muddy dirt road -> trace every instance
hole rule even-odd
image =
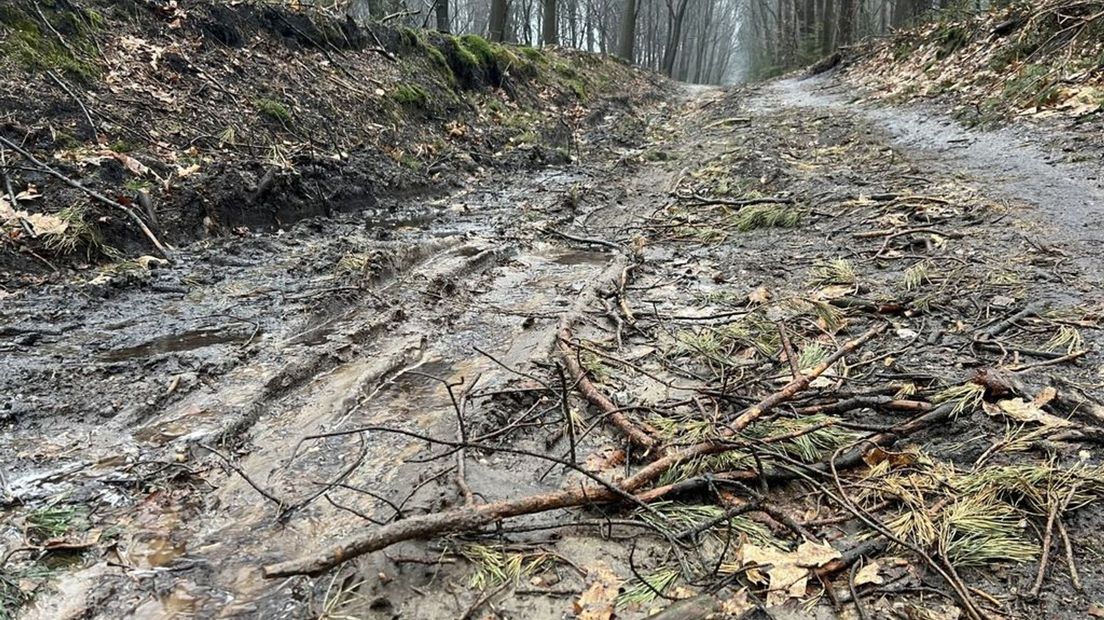
[[[669,603],[632,583],[673,563],[658,541],[635,535],[633,509],[531,515],[475,537],[404,543],[317,577],[263,578],[262,565],[314,554],[385,521],[474,502],[502,500],[579,484],[578,473],[519,451],[587,461],[586,470],[618,477],[636,457],[581,399],[558,400],[572,381],[557,374],[556,342],[564,315],[573,316],[582,365],[602,388],[661,437],[668,431],[656,411],[696,412],[752,404],[785,364],[771,335],[783,322],[800,353],[814,360],[872,323],[889,327],[877,345],[817,383],[814,396],[898,387],[924,396],[961,383],[972,367],[1045,365],[1088,403],[1099,397],[1099,342],[1101,257],[1090,249],[1100,241],[1101,184],[1084,165],[1051,163],[1043,149],[1003,135],[967,132],[923,112],[848,106],[817,80],[773,83],[751,91],[688,88],[667,104],[639,112],[647,127],[639,148],[587,156],[568,166],[481,180],[456,195],[302,223],[278,234],[196,243],[173,266],[133,262],[111,266],[82,282],[4,293],[0,342],[4,548],[15,550],[4,570],[18,570],[25,618],[300,617],[564,617],[603,573],[622,579],[619,617],[644,617]],[[978,408],[911,440],[937,461],[963,468],[982,463],[1098,462],[1087,435],[1009,454],[997,445],[1008,424]],[[1009,616],[1081,617],[1093,602],[1054,568],[1040,598],[1021,597],[1035,579],[1034,563],[985,562],[965,568],[969,582],[988,593],[983,604]],[[1101,510],[1088,503],[1066,519],[1086,592],[1100,591]],[[798,489],[777,500],[822,538],[843,547],[857,535]],[[847,414],[844,432],[812,447],[811,462],[902,417],[872,405]],[[953,602],[916,602],[925,580],[867,599],[868,612],[884,618],[909,606],[953,606]],[[1015,342],[978,340],[977,333],[1016,315]],[[745,540],[783,535],[770,516],[746,521]],[[825,597],[806,612],[774,608],[774,617],[833,616]],[[424,442],[425,437],[487,445],[459,452]],[[685,385],[687,381],[718,387],[713,401]],[[723,331],[737,317],[744,331]]]

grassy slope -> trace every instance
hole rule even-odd
[[[614,61],[586,54],[494,45],[474,36],[452,37],[424,31],[358,28],[348,23],[260,5],[231,7],[208,1],[181,2],[181,8],[166,13],[143,5],[97,0],[76,11],[61,0],[39,3],[19,0],[0,9],[0,108],[7,111],[0,133],[75,179],[138,211],[167,242],[180,243],[206,235],[288,225],[300,218],[374,206],[376,199],[449,186],[487,169],[563,161],[577,153],[577,135],[591,117],[612,106],[625,106],[660,92],[654,78]],[[32,251],[57,262],[65,252],[95,258],[118,248],[127,253],[154,253],[134,225],[114,209],[33,170],[19,169],[9,175],[15,194],[31,189],[36,198],[17,201],[19,211],[59,214],[67,221],[64,235],[35,235],[9,216],[0,245],[0,272],[40,263],[25,257]]]

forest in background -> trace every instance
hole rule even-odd
[[[988,0],[418,0],[340,0],[327,4],[327,8],[342,11],[361,23],[376,21],[397,22],[413,27],[433,27],[443,32],[480,34],[496,42],[512,42],[532,46],[560,45],[597,53],[610,54],[676,79],[692,83],[719,84],[770,77],[818,60],[869,35],[881,35],[915,23],[934,11],[981,12],[995,5]]]

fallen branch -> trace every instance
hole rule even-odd
[[[806,387],[842,357],[854,351],[884,330],[886,325],[879,325],[844,345],[821,364],[745,411],[724,430],[721,438],[692,445],[681,450],[671,451],[619,483],[605,486],[580,484],[575,488],[497,502],[457,508],[442,512],[410,517],[353,537],[328,550],[316,555],[267,565],[262,570],[266,578],[320,574],[350,559],[385,548],[402,541],[424,539],[451,533],[478,529],[506,518],[578,506],[613,502],[639,491],[677,465],[695,458],[737,449],[739,445],[726,440]]]
[[[93,198],[105,204],[121,210],[133,221],[137,224],[146,237],[165,258],[171,261],[172,257],[170,251],[166,249],[138,215],[128,207],[94,190],[88,188],[54,169],[36,158],[30,153],[18,145],[4,137],[0,135],[0,142],[19,154],[36,166],[42,171],[62,181],[68,185],[87,194]]]
[[[658,443],[656,439],[638,427],[622,413],[620,408],[593,385],[581,367],[575,353],[570,347],[571,334],[570,329],[566,327],[560,330],[559,350],[567,368],[578,389],[588,401],[598,408],[633,444],[650,452]]]

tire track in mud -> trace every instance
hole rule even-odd
[[[534,238],[533,229],[579,225],[590,234],[618,236],[632,215],[664,193],[665,179],[624,175],[620,165],[584,165],[495,181],[441,202],[449,216],[414,222],[425,229],[412,234],[402,221],[320,223],[317,232],[247,240],[239,250],[221,242],[186,255],[180,264],[149,275],[135,288],[113,291],[109,281],[91,289],[43,292],[10,314],[38,336],[39,347],[4,361],[12,367],[29,361],[23,379],[41,382],[42,416],[3,434],[0,447],[33,446],[5,465],[7,505],[63,497],[96,504],[96,512],[115,524],[107,558],[57,575],[54,594],[42,594],[27,612],[29,618],[199,616],[300,617],[311,603],[294,581],[263,581],[258,567],[269,560],[291,557],[365,527],[361,517],[317,496],[320,489],[355,488],[390,496],[426,482],[426,465],[405,462],[423,450],[422,443],[388,434],[369,433],[298,445],[303,436],[378,424],[449,438],[456,432],[448,395],[430,375],[449,381],[478,379],[483,390],[492,390],[517,378],[501,365],[517,368],[550,357],[560,318],[612,260],[609,252]],[[479,494],[527,493],[540,487],[505,464],[471,460],[467,475]],[[322,267],[354,252],[380,254],[369,286],[346,302],[339,297],[348,285]],[[61,330],[44,330],[45,307],[63,298],[102,294],[107,298],[75,307]],[[344,493],[339,503],[370,516],[386,505],[364,493]],[[58,364],[81,368],[82,377],[51,396]],[[603,188],[593,209],[583,213],[574,192],[580,183]],[[111,406],[109,414],[71,419],[73,403],[86,407]],[[249,480],[223,469],[205,446],[216,446]],[[501,423],[492,418],[480,422],[486,431]],[[283,520],[276,516],[312,497]],[[252,484],[281,502],[265,501]]]

